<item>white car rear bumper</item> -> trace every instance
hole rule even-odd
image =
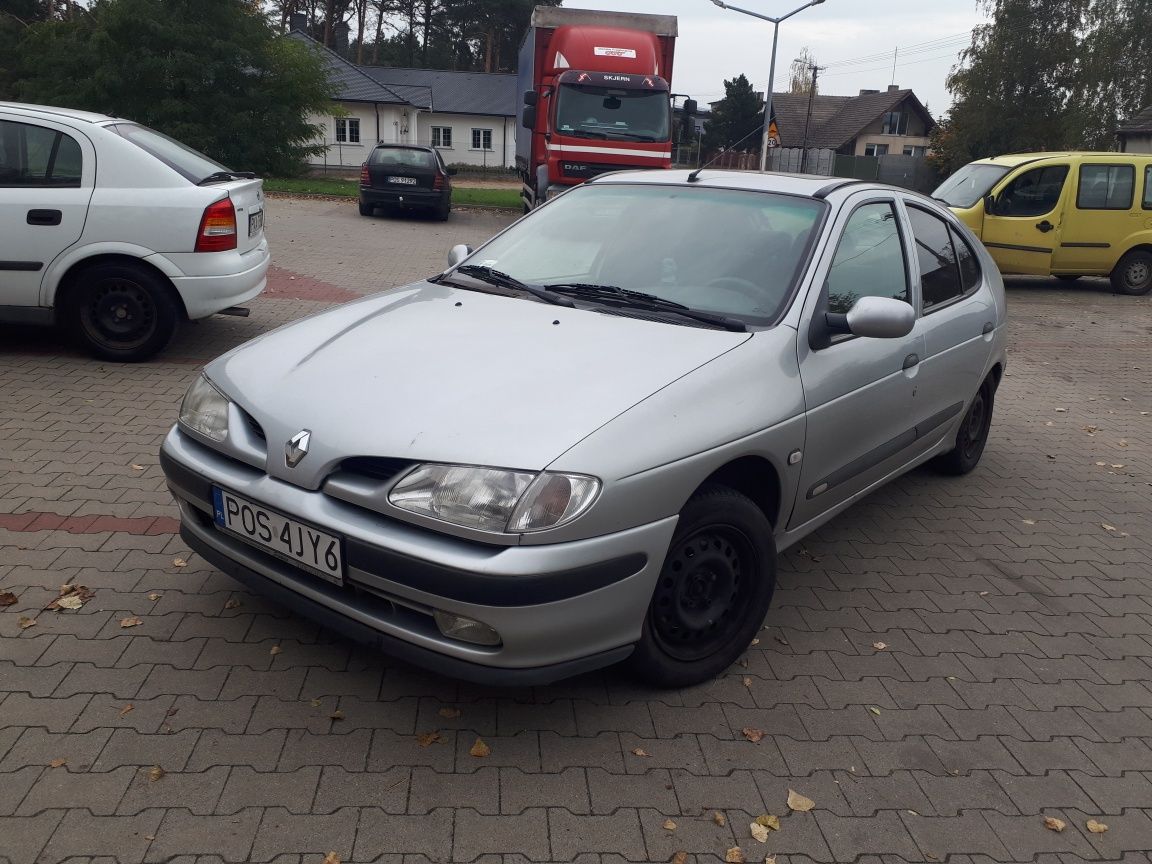
[[[267,272],[270,265],[269,245],[264,241],[257,247],[243,254],[237,252],[168,254],[163,257],[184,275],[172,275],[170,279],[183,300],[189,319],[202,318],[254,298],[263,291],[267,283]]]

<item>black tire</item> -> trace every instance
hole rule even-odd
[[[1134,296],[1139,296],[1147,294],[1152,290],[1152,252],[1142,249],[1137,249],[1129,252],[1121,258],[1110,277],[1114,290],[1118,293]]]
[[[129,263],[98,264],[81,272],[66,292],[61,310],[64,323],[88,351],[98,358],[119,362],[140,362],[150,358],[162,350],[171,339],[182,315],[182,309],[174,289],[167,279],[145,266]]]
[[[450,198],[445,198],[439,206],[434,211],[435,218],[439,221],[448,221],[451,210],[451,202]]]
[[[995,386],[994,379],[990,375],[983,383],[970,404],[958,430],[954,449],[936,458],[933,462],[934,466],[943,473],[959,476],[969,473],[978,465],[986,444],[994,408]]]
[[[750,499],[729,487],[716,485],[702,488],[684,506],[643,625],[641,638],[626,663],[631,673],[646,684],[673,689],[708,681],[731,666],[747,648],[764,621],[776,582],[776,553],[771,523]]]
[[[1070,282],[1074,282],[1080,279],[1082,277],[1077,274],[1057,274],[1056,278],[1065,281]]]
[[[369,217],[374,215],[375,210],[375,206],[367,203],[362,200],[360,200],[358,204],[359,214],[362,216]]]

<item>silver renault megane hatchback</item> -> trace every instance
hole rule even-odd
[[[573,188],[476,249],[454,248],[448,270],[421,282],[371,295],[264,335],[210,363],[189,390],[160,455],[189,546],[219,569],[335,629],[440,672],[484,682],[538,684],[622,661],[649,683],[676,687],[706,680],[733,664],[761,627],[773,593],[777,554],[882,484],[929,460],[949,474],[971,472],[982,455],[1005,362],[1006,308],[1002,280],[988,253],[958,219],[920,194],[855,180],[708,171],[616,173]]]

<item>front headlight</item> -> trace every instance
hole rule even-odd
[[[181,424],[213,441],[223,441],[228,433],[228,401],[211,383],[202,373],[187,390],[182,402],[179,418]]]
[[[397,508],[461,526],[494,533],[523,533],[557,527],[576,518],[590,506],[601,486],[597,479],[580,475],[523,472],[468,466],[425,464],[417,467],[400,480],[389,493],[389,502]]]

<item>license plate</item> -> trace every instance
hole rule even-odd
[[[264,214],[263,209],[250,213],[248,222],[249,228],[249,237],[255,236],[263,229],[264,223]]]
[[[343,564],[340,538],[319,530],[227,492],[213,487],[214,521],[219,528],[242,537],[249,542],[338,585],[343,585]]]
[[[417,185],[417,181],[415,178],[390,176],[386,178],[388,183],[394,184],[411,185]]]

